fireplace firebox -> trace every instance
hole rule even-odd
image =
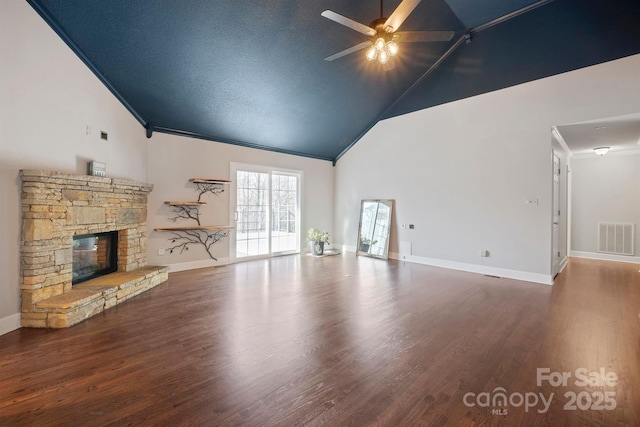
[[[118,247],[118,231],[80,235],[73,236],[73,246],[72,253],[73,257],[72,274],[72,284],[75,285],[91,279],[117,271],[118,267],[117,251]]]

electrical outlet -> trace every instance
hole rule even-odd
[[[159,248],[157,251],[157,255],[160,256],[164,256],[165,254],[165,249],[163,248]]]
[[[484,249],[480,251],[480,256],[483,257],[490,257],[490,252],[488,250]]]

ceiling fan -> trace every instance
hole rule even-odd
[[[367,26],[330,10],[325,10],[321,15],[333,21],[348,27],[370,37],[370,40],[363,42],[325,58],[326,61],[331,61],[363,49],[368,48],[365,55],[368,61],[377,60],[380,64],[387,65],[392,56],[396,55],[399,49],[399,43],[412,42],[432,42],[451,41],[455,31],[415,31],[397,32],[401,25],[420,2],[422,0],[403,0],[389,17],[385,18],[383,14],[383,0],[380,0],[380,17]]]

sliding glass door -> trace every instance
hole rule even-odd
[[[299,198],[299,175],[272,172],[272,199],[271,210],[272,214],[271,229],[271,248],[273,253],[299,252],[300,248],[299,219],[299,208],[298,204]]]
[[[232,187],[231,202],[232,218],[236,227],[235,238],[231,243],[231,255],[235,260],[257,258],[289,253],[296,253],[300,251],[300,189],[301,173],[292,171],[283,171],[259,166],[231,163]]]
[[[236,257],[241,257],[265,255],[270,254],[268,229],[269,215],[269,184],[270,178],[269,174],[249,171],[237,171],[235,180],[237,197],[236,208]]]

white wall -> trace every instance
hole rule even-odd
[[[597,222],[632,223],[636,225],[636,237],[635,241],[636,255],[640,244],[639,230],[640,224],[640,154],[630,155],[618,155],[611,153],[602,157],[571,158],[572,182],[572,238],[571,247],[572,251],[590,253],[595,255],[597,251]]]
[[[195,185],[189,182],[190,178],[212,178],[234,180],[230,175],[230,163],[235,162],[268,166],[277,168],[301,170],[303,174],[301,231],[303,239],[309,226],[333,232],[333,184],[334,168],[330,162],[201,140],[158,133],[153,133],[149,147],[148,180],[156,186],[150,195],[148,224],[149,236],[148,263],[159,265],[171,265],[174,271],[182,269],[224,264],[228,262],[229,250],[229,238],[215,245],[213,251],[218,262],[211,260],[202,246],[192,246],[189,252],[157,255],[158,248],[168,248],[170,234],[150,231],[154,228],[196,224],[192,221],[171,222],[168,218],[174,215],[164,201],[190,201],[198,199]],[[208,203],[201,208],[201,221],[203,225],[229,225],[230,214],[229,199],[229,186],[225,186],[225,192],[217,196],[209,194],[202,197]]]
[[[388,198],[396,200],[396,217],[390,251],[398,251],[398,241],[412,241],[413,260],[481,272],[550,283],[551,219],[551,195],[552,187],[550,129],[554,125],[640,112],[640,54],[607,63],[423,110],[380,122],[338,162],[336,170],[336,200],[335,221],[336,239],[348,246],[354,246],[357,233],[359,200],[365,198]],[[539,198],[539,206],[525,205],[525,199]],[[401,223],[415,223],[415,230],[398,228]],[[488,249],[492,255],[488,258],[480,258],[480,249]]]
[[[85,174],[87,160],[106,161],[108,176],[146,181],[146,153],[147,141],[143,128],[49,27],[25,1],[1,0],[0,6],[0,192],[2,199],[0,208],[0,335],[19,326],[19,300],[20,190],[19,170],[33,168]],[[101,141],[97,136],[102,129],[110,134],[108,142]],[[85,135],[87,125],[92,125],[94,134],[90,136]]]

